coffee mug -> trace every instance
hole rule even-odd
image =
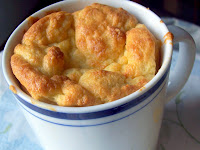
[[[161,55],[162,57],[161,66],[154,78],[141,89],[125,97],[115,101],[101,105],[85,107],[65,107],[57,106],[37,101],[32,98],[23,91],[12,72],[10,64],[10,59],[15,46],[21,41],[24,31],[28,29],[30,20],[28,18],[20,24],[14,31],[9,38],[4,49],[3,58],[3,73],[9,85],[15,89],[14,96],[22,109],[27,120],[37,136],[41,144],[45,150],[155,150],[162,121],[163,111],[165,104],[179,92],[187,80],[191,72],[195,57],[195,44],[191,36],[185,31],[179,27],[171,26],[167,27],[159,17],[150,10],[134,2],[123,0],[118,1],[114,0],[68,0],[53,4],[33,14],[32,17],[42,18],[48,12],[58,10],[63,10],[69,12],[73,12],[82,9],[86,6],[96,2],[115,7],[122,7],[130,13],[135,15],[139,22],[145,24],[150,31],[159,39],[162,41]],[[175,43],[179,41],[179,56],[174,71],[170,73],[170,63],[171,65],[173,43]]]

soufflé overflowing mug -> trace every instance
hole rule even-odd
[[[4,49],[3,58],[3,72],[6,79],[27,120],[37,136],[41,144],[45,150],[155,150],[157,146],[157,142],[162,120],[164,105],[171,99],[181,90],[189,76],[194,62],[195,54],[195,43],[189,34],[181,28],[173,26],[166,26],[160,18],[149,9],[134,2],[123,0],[66,0],[49,6],[37,12],[25,20],[17,27],[9,38]],[[81,33],[74,37],[79,50],[83,50],[81,55],[74,50],[72,56],[76,55],[78,59],[67,62],[72,66],[81,65],[85,70],[76,72],[76,68],[70,77],[63,77],[55,76],[50,79],[48,77],[63,71],[58,70],[64,68],[63,64],[72,59],[71,53],[65,55],[64,49],[68,46],[67,41],[61,43],[57,42],[67,33],[69,35],[75,33],[70,30],[63,30],[66,28],[59,28],[60,22],[53,24],[58,20],[63,18],[58,16],[51,20],[52,25],[61,30],[52,30],[47,28],[45,20],[43,25],[38,25],[29,30],[30,26],[39,19],[54,12],[63,11],[71,13],[81,10],[90,5],[95,8],[84,15],[84,13],[75,15],[75,19],[68,17],[72,22],[77,18],[83,17],[81,22],[76,22],[74,31]],[[132,65],[133,69],[128,66],[133,62],[141,66],[143,70],[148,69],[148,66],[139,64],[136,60],[141,57],[146,57],[150,60],[154,60],[156,56],[151,56],[151,51],[144,53],[137,52],[137,57],[134,53],[137,49],[138,44],[152,47],[152,41],[156,41],[160,41],[160,51],[159,58],[160,66],[157,70],[155,76],[148,76],[136,78],[142,81],[138,84],[137,81],[127,78],[134,74],[137,77],[137,65]],[[174,71],[170,73],[170,67],[173,49],[173,43],[179,42],[179,56]],[[129,28],[129,24],[134,23],[134,17],[129,23],[125,23],[130,14],[134,15],[140,24],[135,27],[138,28],[136,37],[131,31],[125,32],[126,28]],[[124,52],[126,58],[114,60],[121,45],[120,44],[126,41],[126,46],[122,44],[121,48],[132,49],[133,53]],[[49,40],[54,41],[50,44],[50,49],[45,47],[45,37],[42,37],[43,33],[35,32],[43,29]],[[131,84],[143,85],[139,88],[132,85],[123,85],[118,92],[116,89],[121,83],[122,78]],[[50,90],[62,86],[63,80],[66,86],[63,91],[64,95],[52,95],[60,91]],[[107,86],[108,83],[114,87],[110,92],[115,94],[106,95],[105,89],[102,90],[101,86]],[[56,100],[57,104],[47,102],[49,97],[45,100],[44,96],[46,91],[50,92],[49,96]],[[102,38],[106,42],[114,43],[115,52],[109,51],[111,48],[102,43],[101,39]],[[97,21],[94,31],[92,26],[87,26],[91,21],[87,14],[93,15],[93,22]],[[44,54],[43,68],[37,67],[40,62],[39,56]],[[96,11],[103,12],[103,21],[98,20],[100,16],[95,17]],[[42,90],[36,88],[45,82],[49,80]],[[94,68],[100,67],[101,71],[96,70],[88,71],[91,66]],[[103,25],[105,19],[109,25],[111,19],[112,27]],[[100,101],[102,95],[103,100],[111,99],[108,103]],[[29,55],[33,51],[32,46],[34,46],[34,57]],[[124,72],[123,78],[116,72]],[[73,26],[73,24],[63,24],[60,26]],[[82,86],[76,84],[77,77]],[[148,36],[146,40],[137,40],[145,38],[144,33]],[[115,10],[114,8],[124,8],[122,9],[116,9],[116,14],[112,15]],[[96,27],[99,31],[104,30],[106,32],[96,32]],[[74,102],[78,96],[79,101],[75,104]],[[109,56],[108,61],[101,61]],[[148,64],[155,66],[155,61]],[[38,72],[48,73],[46,75],[40,74]],[[100,93],[100,95],[94,97],[95,93]],[[43,96],[42,101],[37,100]],[[105,4],[112,7],[104,7]],[[129,46],[132,41],[135,44]],[[42,46],[36,46],[39,42]],[[15,57],[10,58],[16,52]],[[120,23],[114,27],[116,22]],[[37,42],[29,43],[31,40]],[[57,65],[51,67],[52,63]],[[85,106],[86,107],[76,107],[74,106]],[[55,47],[59,44],[60,48]],[[78,78],[83,74],[84,77]],[[120,52],[119,56],[124,54]],[[21,55],[26,57],[22,59]],[[27,29],[30,34],[26,33]],[[73,83],[70,78],[74,79]],[[91,7],[87,7],[89,11]],[[97,36],[101,34],[101,38]],[[44,51],[40,51],[43,47]],[[23,47],[24,42],[26,47]],[[86,44],[86,50],[84,50]]]

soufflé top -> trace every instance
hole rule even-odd
[[[21,84],[22,88],[35,99],[45,102],[61,106],[71,106],[76,107],[96,105],[111,102],[126,96],[136,91],[141,88],[154,77],[159,68],[160,52],[160,43],[148,29],[145,25],[139,23],[135,16],[120,8],[116,8],[96,3],[93,4],[73,13],[68,13],[64,11],[60,11],[52,13],[40,19],[36,22],[26,31],[20,44],[15,47],[14,52],[11,58],[11,66],[14,74]]]

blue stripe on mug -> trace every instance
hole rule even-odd
[[[129,102],[119,106],[109,109],[96,112],[84,113],[70,113],[58,112],[52,111],[38,107],[24,100],[17,95],[14,96],[22,103],[30,109],[42,114],[45,115],[56,118],[60,119],[77,120],[84,120],[95,119],[109,116],[117,114],[129,109],[137,105],[142,102],[150,96],[158,89],[165,79],[166,78],[170,68],[170,66],[162,77],[152,88],[142,95],[135,99]]]
[[[49,123],[50,123],[62,126],[75,127],[85,127],[98,126],[107,124],[115,122],[121,120],[130,116],[139,111],[145,107],[152,102],[163,89],[165,87],[166,83],[166,81],[163,86],[161,88],[159,92],[146,104],[137,110],[127,115],[117,119],[110,121],[97,124],[89,124],[81,125],[67,124],[63,124],[55,122],[54,122],[47,120],[43,119],[27,110],[21,103],[19,103],[22,108],[29,113],[37,118]]]

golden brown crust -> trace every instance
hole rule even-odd
[[[64,70],[65,69],[64,66],[64,55],[62,51],[57,47],[53,46],[49,48],[46,55],[44,56],[43,61],[43,67],[46,73],[50,76],[56,75],[57,73],[57,75],[61,74]]]
[[[132,93],[144,86],[149,81],[153,78],[158,68],[160,43],[157,40],[144,25],[139,24],[136,18],[121,8],[115,8],[100,4],[95,3],[79,11],[70,14],[63,11],[52,13],[39,20],[31,26],[22,39],[22,43],[17,45],[14,50],[14,54],[11,58],[11,66],[14,74],[19,81],[26,89],[34,99],[62,106],[90,106],[110,102],[119,99]]]
[[[86,89],[80,85],[75,83],[70,80],[66,80],[68,81],[65,81],[62,88],[63,92],[63,95],[57,95],[57,104],[61,106],[90,106],[100,104],[103,102],[101,100],[95,97]]]
[[[88,106],[100,104],[102,103],[99,99],[95,99],[90,92],[89,92],[78,84],[77,84],[72,81],[67,77],[62,75],[55,75],[51,77],[45,76],[35,69],[20,56],[16,54],[14,54],[11,58],[11,63],[12,69],[15,75],[23,86],[26,87],[26,88],[33,98],[38,99],[44,101],[48,99],[49,100],[57,103],[58,105],[63,106]]]
[[[17,90],[16,90],[15,86],[11,85],[10,84],[9,89],[15,94],[17,94]]]
[[[25,34],[22,40],[22,43],[26,45],[37,44],[35,45],[43,46],[45,45],[46,46],[53,43],[58,43],[63,41],[69,37],[70,35],[71,30],[73,30],[73,16],[70,14],[62,11],[60,12],[53,13],[44,17],[39,20],[33,25],[29,28],[29,29]]]
[[[125,56],[126,56],[128,60],[128,64],[123,66],[123,68],[122,73],[133,78],[139,76],[143,76],[149,74],[155,74],[156,72],[155,53],[155,46],[156,44],[153,36],[144,25],[139,24],[134,28],[128,31],[127,34],[126,45]]]
[[[74,13],[76,33],[75,35],[76,39],[76,44],[79,50],[83,53],[86,58],[86,63],[92,67],[102,69],[114,61],[116,61],[120,55],[124,55],[123,54],[126,38],[125,33],[130,29],[136,26],[137,22],[136,18],[132,15],[131,15],[121,8],[116,9],[111,7],[95,3],[87,7],[80,11]]]
[[[55,80],[55,77],[50,78],[44,75],[32,66],[27,62],[20,56],[16,54],[14,54],[11,58],[11,64],[13,72],[20,82],[28,91],[32,96],[32,97],[36,99],[40,99],[42,97],[47,97],[48,95],[52,95],[56,93],[56,91],[59,91],[61,87],[63,80],[67,80],[68,78],[64,76],[60,76],[56,78],[60,80]],[[54,82],[55,81],[57,82]]]
[[[126,78],[124,75],[114,72],[107,71],[103,70],[92,70],[88,71],[82,75],[79,81],[79,84],[83,87],[89,90],[95,97],[100,98],[103,102],[104,103],[116,100],[129,94],[132,93],[138,89],[138,87],[134,85],[130,85],[126,82]]]

